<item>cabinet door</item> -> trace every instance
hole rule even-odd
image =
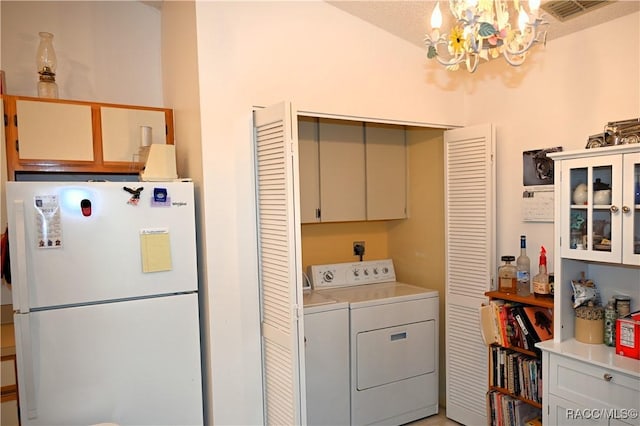
[[[309,117],[298,117],[298,142],[300,185],[300,214],[302,223],[312,223],[320,221],[320,180],[319,157],[318,130],[318,119]]]
[[[623,263],[637,266],[640,265],[640,153],[624,154],[623,167],[624,193],[622,199],[623,233]]]
[[[365,185],[365,152],[363,123],[343,120],[325,119],[319,119],[319,137],[321,217],[321,222],[350,221],[357,221],[366,220]]]
[[[567,425],[584,426],[607,426],[609,423],[607,419],[599,415],[600,411],[592,407],[587,408],[579,405],[572,401],[565,400],[554,395],[550,395],[548,403],[548,420],[543,418],[543,424],[563,426]]]
[[[9,399],[5,400],[3,399],[1,404],[0,413],[0,424],[4,426],[16,426],[20,425],[18,414],[18,403],[17,399]]]
[[[307,425],[349,425],[350,413],[349,350],[349,314],[348,309],[344,308],[321,312],[304,314],[305,346],[305,365],[307,401]]]
[[[17,100],[16,105],[19,151],[19,159],[61,160],[74,161],[94,161],[93,136],[91,110],[91,106],[70,103],[21,100]]]
[[[622,155],[605,155],[600,157],[593,157],[582,159],[572,159],[563,161],[562,167],[561,224],[561,252],[563,257],[577,259],[620,263],[622,258],[622,190],[623,186],[622,175]],[[610,190],[600,190],[604,186],[608,186]]]
[[[150,143],[166,144],[166,131],[165,112],[158,110],[137,109],[116,107],[100,107],[101,118],[103,158],[104,162],[135,162],[140,161],[138,155],[140,147],[146,144],[142,139],[143,127],[150,127]]]
[[[367,220],[399,219],[406,218],[406,153],[405,130],[403,126],[373,123],[365,123],[366,171],[366,188]]]

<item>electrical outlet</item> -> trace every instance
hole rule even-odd
[[[356,256],[360,256],[364,255],[365,251],[365,242],[363,241],[354,241],[353,244],[353,255]]]

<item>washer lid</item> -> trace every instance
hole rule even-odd
[[[348,303],[340,302],[326,294],[311,290],[303,290],[303,305],[305,313],[321,312],[330,310],[346,308]]]
[[[383,282],[385,283],[368,284],[356,286],[323,290],[322,293],[339,301],[349,302],[352,309],[380,304],[393,303],[418,299],[438,297],[439,295],[437,290],[425,288],[398,282]]]

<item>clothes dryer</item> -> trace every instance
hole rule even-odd
[[[310,266],[310,274],[313,290],[341,302],[347,302],[349,306],[351,425],[383,424],[388,425],[399,425],[438,413],[438,350],[439,296],[437,291],[396,281],[392,259]]]

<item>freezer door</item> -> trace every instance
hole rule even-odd
[[[20,314],[14,316],[16,329],[20,404],[22,425],[88,425],[105,422],[112,422],[122,425],[194,425],[203,423],[197,294],[178,295]]]
[[[197,272],[193,183],[146,182],[142,183],[103,182],[87,183],[55,182],[8,182],[7,196],[14,307],[23,313],[29,310],[197,290]]]

